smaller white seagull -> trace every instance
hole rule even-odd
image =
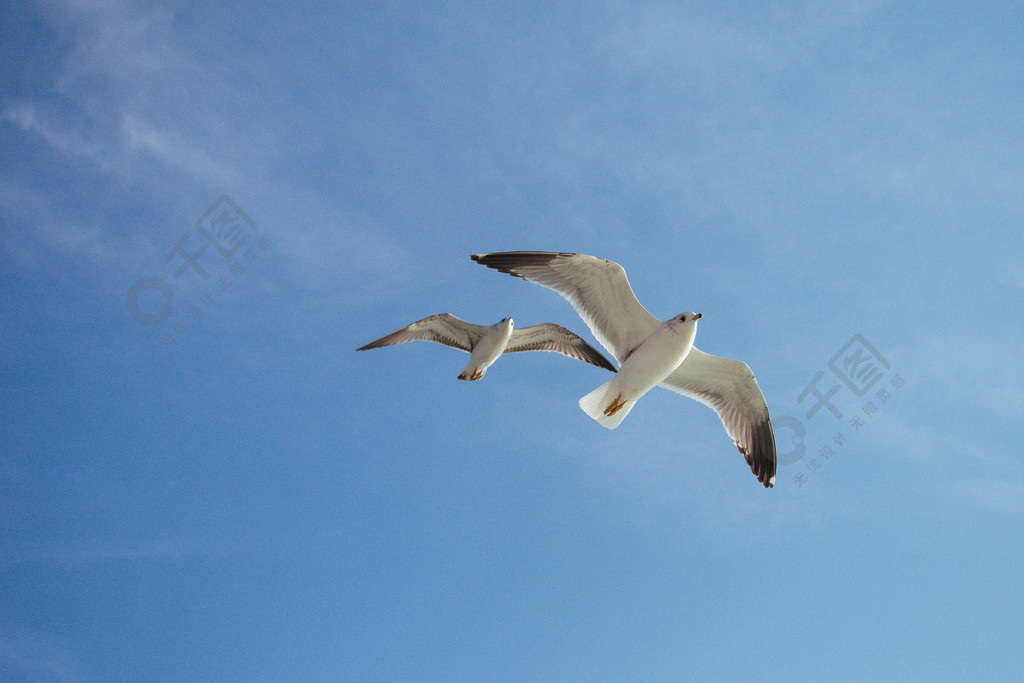
[[[473,260],[486,266],[554,290],[570,303],[602,345],[614,354],[621,365],[617,376],[581,399],[579,407],[605,427],[615,429],[640,397],[658,385],[698,401],[715,410],[732,440],[744,457],[752,472],[765,487],[773,487],[776,478],[777,458],[773,430],[766,401],[747,363],[705,353],[693,346],[699,313],[684,313],[662,322],[647,311],[635,297],[622,266],[612,261],[583,254],[523,251],[471,255]]]
[[[471,354],[469,362],[457,379],[473,382],[482,379],[486,371],[502,354],[529,351],[552,351],[615,372],[615,367],[598,351],[577,335],[563,327],[550,323],[515,330],[513,318],[508,317],[493,325],[485,326],[468,323],[451,314],[443,313],[420,320],[357,349],[359,351],[419,340],[436,342]]]

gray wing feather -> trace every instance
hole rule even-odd
[[[720,418],[728,434],[745,458],[753,473],[764,486],[773,487],[776,474],[777,460],[774,436],[766,401],[748,365],[742,362],[706,354],[693,347],[681,365],[660,385],[666,388],[698,401],[714,409]]]
[[[552,351],[615,372],[615,366],[600,353],[579,336],[567,329],[553,323],[515,329],[504,352],[511,353],[529,351]]]
[[[608,260],[582,254],[547,252],[504,252],[472,255],[473,260],[486,266],[530,281],[558,292],[570,303],[602,345],[613,353],[620,363],[657,328],[660,322],[640,304],[633,293],[623,268],[618,264]]]
[[[435,342],[470,353],[484,335],[487,328],[464,321],[451,314],[443,313],[420,320],[357,349],[360,351],[419,340]]]

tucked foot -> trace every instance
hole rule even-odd
[[[612,416],[616,413],[625,405],[626,401],[621,394],[604,410],[604,416]]]

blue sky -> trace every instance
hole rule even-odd
[[[1024,50],[1019,3],[571,3],[483,7],[473,4],[130,3],[81,1],[5,3],[0,24],[0,255],[0,383],[0,678],[7,680],[748,680],[1011,679],[1024,671],[1024,521],[1022,293]],[[481,383],[456,382],[467,356],[423,342],[357,354],[354,348],[427,315],[444,312],[487,325],[511,314],[520,326],[554,321],[594,340],[572,309],[555,293],[473,264],[470,253],[551,249],[592,254],[622,263],[641,302],[659,318],[700,310],[699,348],[750,363],[765,393],[784,460],[774,490],[761,488],[709,409],[664,390],[650,392],[617,431],[602,430],[576,406],[608,373],[551,353],[500,358]],[[861,395],[829,366],[843,349],[871,353],[880,378]],[[241,228],[221,254],[195,227],[211,208]],[[810,414],[814,379],[833,404]]]

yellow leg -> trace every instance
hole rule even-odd
[[[616,413],[625,405],[626,401],[620,394],[604,411],[604,415],[608,416],[612,416]]]

